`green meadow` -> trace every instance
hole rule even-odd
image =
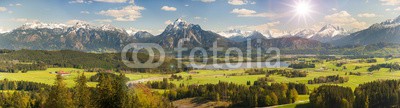
[[[326,84],[332,84],[350,87],[354,90],[358,85],[376,80],[391,79],[400,79],[400,71],[391,71],[387,68],[383,68],[378,71],[368,72],[368,68],[372,65],[383,63],[393,63],[400,62],[400,58],[392,59],[376,58],[378,62],[374,63],[357,62],[361,59],[344,59],[332,61],[324,61],[316,63],[315,68],[300,69],[307,72],[307,77],[288,78],[280,75],[271,75],[270,77],[274,79],[274,82],[283,83],[291,82],[298,83],[303,83],[307,85],[309,89],[309,92],[323,84],[308,84],[308,81],[321,76],[337,75],[349,77],[349,81],[341,84],[331,83],[323,83]],[[237,69],[235,70],[193,70],[190,72],[181,72],[175,74],[183,77],[183,80],[172,80],[171,82],[178,85],[183,84],[187,85],[194,84],[209,84],[207,83],[215,84],[221,81],[224,82],[228,82],[240,84],[246,84],[247,81],[253,82],[260,78],[265,77],[265,75],[248,75],[244,73],[247,69]],[[83,72],[88,78],[96,74],[95,72],[85,72],[81,69],[69,68],[48,68],[47,70],[39,71],[29,71],[25,73],[0,73],[0,79],[18,80],[38,82],[52,85],[54,82],[57,75],[51,72],[59,71],[70,72],[70,75],[64,76],[66,84],[70,87],[74,87],[76,77]],[[162,80],[162,78],[169,78],[172,74],[161,74],[139,73],[129,73],[125,74],[131,81],[140,80],[149,81]],[[297,102],[293,104],[275,106],[278,107],[287,108],[307,106],[308,100],[308,95],[300,95]],[[349,72],[359,72],[363,74],[359,76],[355,75],[349,75]],[[94,82],[88,82],[88,85],[93,87],[97,84]],[[166,90],[156,89],[154,91],[162,93]],[[335,65],[340,62],[346,63],[339,67]],[[309,58],[304,60],[307,62],[314,60]],[[234,76],[230,76],[230,74],[238,74]],[[354,68],[359,67],[358,70]],[[290,69],[289,67],[284,69]]]

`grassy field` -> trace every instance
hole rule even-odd
[[[372,74],[367,74],[371,72],[366,71],[371,65],[383,63],[391,63],[400,62],[400,58],[393,59],[389,60],[385,60],[384,58],[377,58],[378,63],[362,63],[358,62],[358,59],[341,59],[343,60],[316,63],[316,68],[301,69],[308,72],[307,77],[289,78],[284,77],[279,75],[272,75],[269,77],[274,78],[275,82],[290,82],[303,83],[307,85],[310,91],[323,84],[307,84],[309,79],[310,80],[320,76],[336,75],[345,76],[349,77],[349,81],[341,84],[336,84],[343,86],[350,87],[354,90],[359,84],[376,80],[385,79],[400,79],[400,71],[391,72],[386,68],[382,68],[381,70],[372,72]],[[180,85],[179,84],[191,85],[189,84],[205,84],[209,83],[213,84],[217,83],[221,81],[226,82],[230,82],[240,84],[246,84],[247,80],[253,82],[259,78],[266,76],[264,75],[250,75],[230,76],[226,76],[229,74],[240,73],[244,73],[246,69],[239,69],[235,70],[193,70],[199,73],[193,74],[185,72],[177,73],[177,75],[181,75],[184,79],[179,81],[175,80],[170,82]],[[44,71],[29,71],[26,73],[0,73],[0,79],[6,78],[10,80],[20,80],[38,82],[49,84],[53,84],[56,75],[49,72],[62,71],[71,72],[71,75],[65,77],[65,81],[69,87],[73,87],[75,78],[78,76],[78,72],[83,72],[83,70],[71,68],[50,68]],[[156,78],[161,81],[162,77],[166,78],[171,75],[161,74],[135,73],[137,74],[125,74],[131,80],[147,79]],[[298,100],[299,103],[278,106],[276,107],[291,108],[296,107],[307,106],[308,99],[308,95],[301,95]],[[359,72],[363,74],[361,76],[351,75],[347,74],[350,72]],[[85,74],[88,78],[97,73],[89,72],[85,72]],[[345,63],[342,67],[337,67],[335,64],[341,62]],[[95,86],[97,84],[94,82],[87,83],[91,86]],[[362,67],[358,69],[355,69],[356,66]],[[162,92],[165,90],[157,90],[156,91]],[[189,76],[193,77],[189,81]],[[313,59],[305,59],[307,61]],[[343,69],[344,65],[347,69]]]
[[[371,65],[383,63],[387,63],[400,62],[400,59],[395,59],[386,61],[382,58],[377,58],[378,63],[358,63],[357,60],[346,60],[317,63],[315,68],[301,69],[308,72],[308,76],[306,77],[288,78],[283,76],[277,75],[272,75],[269,77],[274,78],[275,82],[294,82],[307,84],[310,90],[319,86],[323,84],[308,84],[308,80],[310,80],[320,76],[324,76],[335,75],[345,76],[349,77],[349,82],[344,83],[339,85],[350,87],[354,89],[360,84],[376,80],[385,79],[400,79],[400,71],[390,72],[388,68],[383,68],[378,71],[374,71],[373,74],[367,74],[371,72],[366,71]],[[230,76],[224,76],[233,73],[243,73],[246,71],[243,69],[239,69],[237,70],[195,70],[200,73],[196,74],[192,74],[185,72],[179,73],[176,75],[181,75],[185,79],[180,81],[172,81],[173,83],[178,84],[205,84],[210,83],[214,84],[219,82],[219,81],[236,83],[241,84],[246,84],[247,80],[252,82],[258,79],[258,78],[265,77],[265,75],[252,75]],[[335,66],[336,62],[348,62],[341,67]],[[363,74],[360,76],[353,75],[349,75],[349,72],[359,72]],[[356,66],[360,66],[362,68],[355,70],[355,69]],[[187,80],[189,76],[193,76],[191,80]],[[342,68],[344,65],[347,69]],[[326,68],[322,71],[321,68]]]
[[[0,80],[2,80],[6,78],[10,80],[25,81],[27,81],[38,82],[52,85],[54,83],[56,76],[57,75],[50,72],[61,71],[69,72],[72,74],[65,76],[64,77],[65,80],[64,80],[67,84],[68,87],[73,87],[75,83],[75,80],[78,75],[84,71],[80,69],[70,68],[48,68],[47,70],[39,71],[29,71],[26,73],[0,73]],[[152,74],[142,73],[138,73],[136,74],[124,74],[131,80],[136,80],[145,78],[161,76],[161,74]],[[97,73],[95,72],[86,72],[84,73],[87,78],[89,78]],[[94,87],[96,84],[96,82],[88,82],[88,85]]]

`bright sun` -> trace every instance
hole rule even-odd
[[[295,7],[296,13],[299,15],[308,15],[310,12],[310,8],[311,8],[309,4],[307,2],[301,1],[297,3]]]
[[[292,9],[293,17],[289,20],[294,20],[292,19],[297,18],[299,22],[302,20],[303,20],[305,24],[307,24],[307,20],[312,19],[311,14],[316,12],[314,10],[313,12],[313,7],[311,3],[311,0],[296,0],[293,4],[289,5],[288,6],[292,7],[293,11]]]

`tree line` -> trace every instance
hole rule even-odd
[[[54,51],[30,50],[20,50],[16,51],[12,51],[7,53],[0,54],[0,61],[7,61],[5,62],[0,62],[0,72],[13,72],[33,70],[45,70],[46,68],[59,67],[63,67],[83,69],[90,71],[96,71],[100,72],[105,70],[109,70],[117,72],[137,72],[160,73],[174,73],[189,70],[189,68],[184,64],[180,64],[183,67],[178,68],[179,63],[178,63],[176,59],[166,57],[162,65],[157,68],[148,69],[142,68],[131,68],[126,66],[122,61],[121,53],[104,53],[100,54],[94,53],[88,53],[68,50]],[[150,57],[146,54],[142,53],[137,53],[137,57],[140,62],[146,61]],[[132,57],[133,53],[127,53],[127,57],[128,61],[133,61]],[[18,61],[17,63],[13,63],[13,61]],[[29,64],[23,64],[27,62]]]
[[[299,70],[283,69],[275,69],[271,70],[267,69],[249,69],[244,72],[250,75],[259,75],[266,74],[266,76],[270,76],[271,75],[276,74],[287,77],[288,78],[302,77],[306,77],[307,76],[307,72]]]
[[[250,107],[254,107],[271,106],[275,105],[292,103],[296,102],[300,91],[300,94],[307,94],[308,90],[304,84],[288,83],[290,84],[282,83],[275,83],[269,84],[262,81],[266,80],[259,80],[254,82],[254,85],[244,85],[224,82],[220,82],[216,84],[195,85],[191,85],[185,86],[181,85],[177,88],[173,89],[169,89],[164,95],[171,100],[177,100],[186,98],[199,97],[212,101],[227,101],[232,102],[231,107],[244,107],[242,106]]]
[[[344,76],[344,77],[337,75],[333,75],[329,76],[322,76],[315,78],[311,80],[308,80],[308,84],[313,84],[328,83],[344,83],[349,81],[349,77]]]
[[[315,64],[311,63],[293,63],[288,66],[291,68],[296,69],[311,68],[315,68]]]
[[[6,78],[0,81],[0,90],[14,90],[31,91],[37,91],[41,89],[45,89],[46,90],[50,89],[51,86],[43,83],[32,82],[24,81],[11,81]]]
[[[382,68],[389,68],[390,70],[388,71],[395,71],[400,70],[400,65],[397,63],[385,63],[383,64],[379,64],[370,66],[370,68],[368,68],[368,71],[371,72],[376,70],[380,70]]]
[[[161,106],[166,107],[172,107],[171,103],[167,99],[162,97],[162,95],[155,93],[151,92],[150,89],[143,85],[137,84],[134,88],[129,88],[126,84],[127,80],[123,74],[118,75],[118,77],[114,79],[106,74],[102,74],[96,87],[90,87],[86,84],[88,79],[82,73],[76,80],[76,85],[72,88],[68,88],[62,76],[58,75],[54,84],[55,85],[50,86],[49,85],[50,89],[34,89],[33,91],[26,91],[2,92],[0,94],[0,107],[8,107],[25,108],[29,107],[34,108],[100,108],[139,108],[143,107],[154,108]],[[36,85],[33,82],[32,85]],[[43,86],[45,88],[48,86]]]
[[[309,99],[310,99],[310,103],[313,107],[324,108],[350,108],[354,107],[355,108],[393,108],[400,107],[400,80],[379,80],[362,84],[357,87],[353,93],[350,87],[345,87],[334,85],[323,85],[319,87],[311,93]]]

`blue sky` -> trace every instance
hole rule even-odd
[[[0,30],[10,30],[29,22],[37,21],[47,23],[60,23],[73,24],[77,21],[84,21],[95,25],[110,24],[114,26],[127,29],[146,30],[154,34],[160,33],[166,26],[166,24],[178,18],[182,18],[192,23],[199,24],[206,30],[221,31],[232,29],[255,30],[265,32],[270,30],[279,32],[284,31],[290,31],[301,28],[306,28],[317,29],[326,24],[331,24],[341,26],[347,29],[354,30],[363,29],[375,23],[394,18],[400,15],[400,0],[133,0],[36,0],[0,0]],[[298,4],[307,4],[306,12],[299,12]]]

